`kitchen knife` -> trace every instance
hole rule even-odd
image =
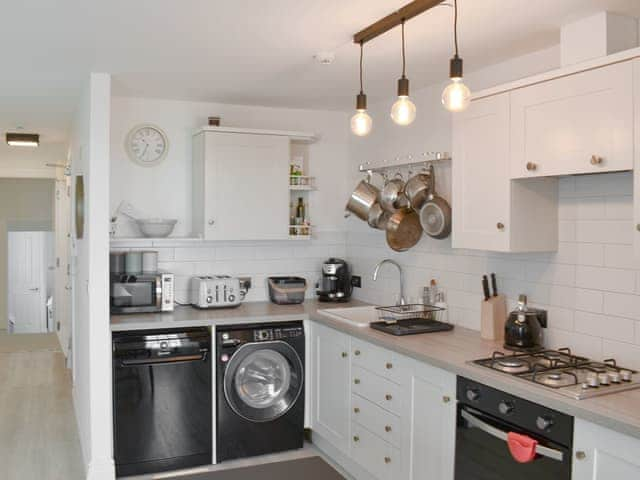
[[[483,275],[482,280],[482,286],[484,294],[484,301],[488,301],[490,297],[489,286],[487,275]]]
[[[491,273],[490,275],[491,279],[491,283],[494,297],[498,296],[497,283],[496,279],[496,275],[495,273]]]

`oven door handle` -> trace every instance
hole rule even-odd
[[[207,357],[207,352],[203,352],[202,354],[196,355],[183,355],[170,357],[151,359],[143,359],[123,360],[119,363],[122,367],[139,366],[148,366],[161,365],[190,362],[205,361]]]
[[[496,438],[507,442],[507,433],[481,420],[463,409],[460,412],[461,416],[472,426]],[[564,458],[563,452],[547,447],[536,445],[536,453],[548,458],[562,462]]]

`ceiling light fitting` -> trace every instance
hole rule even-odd
[[[351,119],[351,127],[352,133],[358,136],[365,136],[370,133],[372,126],[372,120],[366,111],[367,107],[367,99],[363,89],[363,43],[360,43],[360,57],[359,70],[360,74],[359,78],[360,82],[360,92],[356,98],[356,112]]]
[[[6,140],[7,144],[11,146],[24,147],[39,147],[39,134],[13,133],[6,133]]]
[[[393,105],[391,109],[391,117],[395,123],[402,126],[406,126],[410,124],[415,120],[416,114],[416,108],[412,101],[409,98],[409,81],[406,77],[406,63],[405,40],[405,21],[403,20],[401,24],[402,38],[402,75],[398,82],[398,99]]]
[[[450,61],[450,77],[452,82],[444,89],[442,96],[442,102],[446,109],[452,112],[460,112],[465,110],[469,105],[471,97],[471,93],[468,87],[462,82],[463,74],[463,60],[459,56],[457,32],[458,11],[457,0],[454,0],[454,40],[455,52],[454,56]]]

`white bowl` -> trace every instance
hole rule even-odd
[[[175,219],[167,219],[154,218],[150,219],[141,219],[136,221],[142,233],[145,237],[156,238],[161,238],[168,237],[172,232],[177,222]]]

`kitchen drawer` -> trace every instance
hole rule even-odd
[[[399,450],[354,422],[352,426],[351,456],[355,461],[377,478],[381,480],[396,480],[400,478],[401,466],[401,458]]]
[[[379,437],[397,447],[401,446],[401,422],[399,417],[385,410],[373,403],[357,395],[352,395],[351,400],[352,414],[351,419]]]
[[[358,366],[352,366],[352,392],[371,401],[384,409],[399,415],[403,412],[403,391],[401,387],[383,377],[374,374]]]
[[[402,357],[388,350],[354,338],[352,341],[352,363],[390,380],[395,383],[402,385],[406,384],[410,376],[410,372],[403,364]]]

